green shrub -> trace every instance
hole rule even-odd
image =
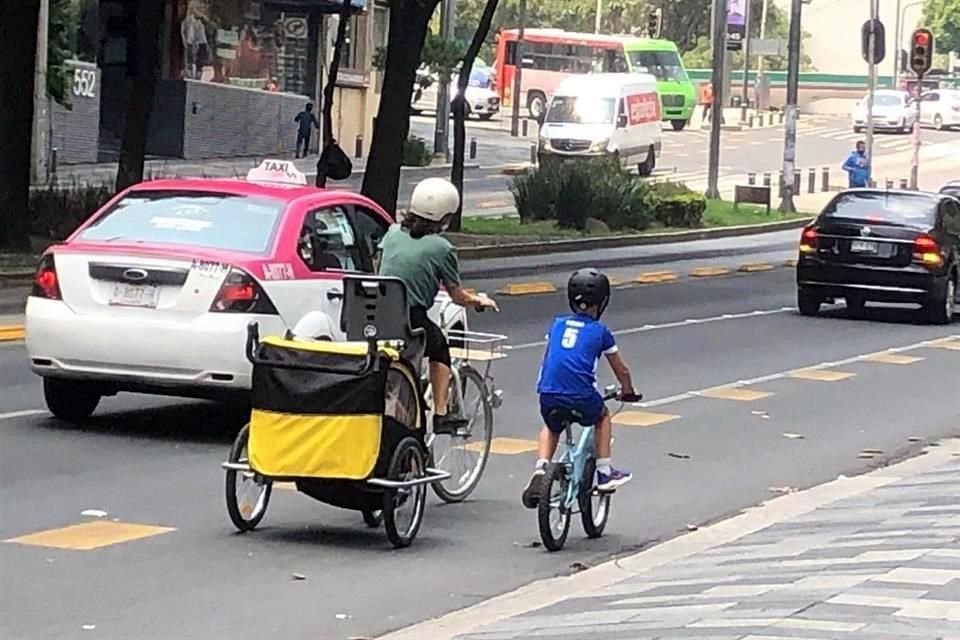
[[[559,170],[555,167],[549,169],[543,168],[532,171],[525,174],[514,176],[508,188],[514,200],[515,206],[522,223],[554,219],[554,209],[559,189]]]
[[[31,192],[29,211],[32,235],[55,241],[63,240],[81,223],[113,197],[114,189],[106,184],[94,185],[74,183],[72,186],[49,187]]]
[[[431,150],[425,139],[412,135],[403,143],[401,164],[404,166],[415,166],[424,167],[431,164],[433,157]]]
[[[665,182],[651,185],[650,193],[655,221],[664,227],[685,228],[697,228],[702,226],[707,204],[705,196],[690,189],[682,183],[676,183]]]

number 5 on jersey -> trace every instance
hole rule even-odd
[[[564,331],[561,341],[561,346],[566,349],[571,349],[575,347],[579,335],[580,329],[577,327],[567,326]]]

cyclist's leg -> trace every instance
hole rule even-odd
[[[429,373],[430,383],[433,391],[434,433],[452,434],[458,429],[467,426],[468,422],[461,417],[451,417],[447,416],[450,383],[451,377],[451,357],[448,343],[441,329],[428,318],[426,310],[420,307],[413,307],[410,312],[411,324],[416,328],[424,329],[425,347],[425,352],[429,362]]]
[[[522,502],[526,508],[535,508],[541,491],[543,479],[547,465],[552,458],[558,446],[560,435],[565,427],[549,416],[551,410],[558,406],[547,396],[540,396],[540,402],[541,416],[544,421],[544,425],[541,429],[538,438],[538,457],[534,471],[522,495]]]
[[[612,491],[633,479],[628,471],[615,469],[611,463],[612,418],[605,405],[595,423],[595,441],[598,490],[603,491]]]

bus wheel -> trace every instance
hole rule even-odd
[[[676,131],[680,131],[684,129],[688,123],[686,120],[670,120],[672,128]]]
[[[544,111],[546,106],[546,98],[541,92],[530,92],[528,99],[528,108],[529,116],[533,119],[538,119]]]

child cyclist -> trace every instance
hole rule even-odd
[[[633,479],[631,473],[611,467],[611,419],[597,386],[596,371],[600,356],[605,355],[621,387],[621,400],[635,401],[636,397],[629,370],[619,353],[614,337],[608,328],[599,321],[610,300],[611,290],[608,278],[596,269],[581,269],[572,274],[567,285],[567,297],[572,314],[555,317],[549,332],[537,389],[544,426],[539,433],[538,456],[534,473],[522,495],[522,502],[527,509],[536,507],[547,465],[555,452],[564,426],[549,414],[556,409],[575,409],[582,415],[584,426],[595,426],[595,438],[598,491],[611,492]]]

